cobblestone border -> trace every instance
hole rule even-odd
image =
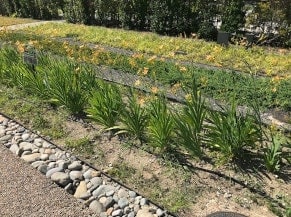
[[[169,212],[153,202],[103,172],[51,142],[41,136],[26,128],[21,124],[13,120],[0,112],[0,143],[6,147],[12,152],[53,181],[87,206],[101,217],[177,217],[176,215]]]

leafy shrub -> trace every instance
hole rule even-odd
[[[115,126],[120,115],[120,113],[124,106],[122,99],[121,94],[117,86],[112,85],[104,83],[105,82],[99,82],[99,87],[98,89],[93,91],[89,99],[89,108],[85,111],[87,111],[89,117],[101,124],[107,128],[110,128]]]
[[[142,143],[145,139],[145,129],[148,123],[148,116],[146,108],[142,107],[139,103],[136,95],[131,91],[131,95],[129,97],[128,105],[125,109],[121,111],[121,115],[120,120],[121,124],[113,127],[109,129],[118,130],[115,134],[126,134],[133,137],[138,139]]]
[[[73,1],[69,0],[65,0],[66,3],[64,9],[64,16],[67,21],[71,23],[83,23],[84,21],[84,10],[83,5],[82,5],[80,0],[75,0]]]
[[[256,118],[247,112],[245,115],[240,112],[237,112],[237,107],[233,101],[232,104],[229,108],[223,108],[223,112],[209,111],[209,116],[207,130],[206,140],[209,146],[213,148],[218,149],[222,155],[221,162],[227,162],[231,160],[241,159],[245,156],[243,154],[244,148],[254,147],[255,143],[261,138],[261,135],[258,127],[256,123]]]
[[[55,102],[58,104],[66,106],[73,115],[79,115],[83,113],[84,109],[87,104],[88,96],[88,91],[91,91],[95,82],[94,74],[90,71],[83,69],[81,65],[76,65],[69,61],[61,60],[56,60],[52,61],[50,66],[46,66],[46,70],[49,70],[48,83],[48,93],[53,102]]]
[[[161,152],[165,152],[166,150],[170,148],[170,142],[172,141],[173,137],[174,121],[172,116],[168,111],[166,103],[164,99],[160,97],[159,96],[156,100],[150,103],[150,115],[149,113],[150,118],[149,120],[148,131],[149,141],[152,146],[160,149]]]
[[[43,73],[39,71],[36,72],[32,70],[28,67],[23,67],[25,66],[19,68],[20,75],[18,79],[19,86],[20,86],[25,89],[28,93],[37,95],[42,98],[44,99],[48,97],[48,89],[47,76],[46,72]]]
[[[97,25],[108,26],[112,26],[119,27],[120,25],[119,13],[122,13],[121,8],[120,9],[122,1],[118,0],[95,0],[94,3],[95,11],[96,23]]]
[[[10,47],[5,47],[0,54],[1,60],[1,68],[0,75],[1,81],[5,82],[6,85],[18,86],[27,92],[33,94],[35,94],[44,98],[46,96],[47,88],[45,81],[45,76],[40,72],[36,73],[36,72],[32,70],[32,67],[24,63],[22,59],[20,54],[14,49]]]
[[[281,169],[282,164],[283,166],[283,160],[290,164],[291,162],[291,156],[290,151],[286,151],[291,149],[291,147],[288,147],[288,144],[286,140],[282,135],[278,134],[273,135],[271,132],[271,141],[270,143],[266,143],[266,147],[264,149],[264,161],[266,169],[270,172],[279,172]],[[287,149],[283,152],[282,148],[286,148]]]
[[[272,136],[272,140],[270,145],[267,145],[267,146],[264,151],[264,161],[266,169],[271,172],[276,172],[280,170],[281,162],[282,158],[281,145],[282,142],[279,136]]]
[[[196,22],[194,13],[192,11],[192,7],[194,3],[191,1],[173,0],[175,1],[164,0],[160,1],[152,1],[150,5],[151,10],[150,19],[150,30],[162,34],[172,35],[176,35],[186,33],[188,36],[195,28]]]
[[[10,85],[12,86],[17,85],[18,81],[18,65],[21,64],[21,58],[18,52],[14,48],[10,47],[5,47],[1,49],[0,50],[0,59],[1,57],[0,66],[0,78],[1,78],[0,82],[2,82],[6,84],[6,85]]]
[[[6,0],[2,0],[1,3],[0,10],[0,14],[5,15],[15,15],[19,17],[22,17],[38,19],[49,19],[58,18],[58,10],[59,8],[60,10],[63,5],[63,0],[40,0],[36,1],[32,0],[22,0],[14,1]]]
[[[213,24],[214,23],[207,21],[205,21],[200,24],[199,29],[197,33],[199,37],[204,39],[207,40],[216,40],[218,32],[217,30]]]
[[[240,28],[244,26],[245,20],[245,12],[243,11],[244,5],[245,4],[243,0],[226,0],[225,5],[222,12],[222,21],[221,30],[232,33],[237,32],[239,29]]]
[[[177,130],[176,131],[178,138],[186,149],[191,152],[191,155],[201,157],[202,153],[202,148],[201,150],[202,142],[202,132],[204,124],[203,123],[205,119],[207,111],[206,109],[205,102],[202,98],[200,92],[198,91],[196,83],[194,79],[191,95],[190,93],[190,98],[186,99],[186,105],[183,110],[182,114],[177,114],[175,117],[175,122]]]
[[[149,15],[149,10],[150,2],[147,0],[140,0],[136,1],[132,0],[128,1],[129,0],[123,0],[121,4],[120,5],[120,21],[123,28],[135,29],[142,30],[148,29],[149,23],[149,19],[148,21]]]
[[[89,25],[95,24],[96,20],[95,19],[95,5],[94,0],[65,0],[64,14],[67,21],[71,23],[80,23],[84,24]]]

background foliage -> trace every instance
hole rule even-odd
[[[120,27],[130,29],[152,31],[162,34],[173,35],[184,35],[189,36],[194,35],[204,39],[215,40],[219,29],[233,33],[250,31],[256,34],[256,43],[263,44],[290,47],[291,29],[291,14],[290,12],[291,0],[273,0],[269,1],[255,0],[251,1],[239,0],[218,0],[214,1],[208,0],[161,0],[157,1],[151,0],[48,0],[1,0],[0,9],[0,15],[23,17],[28,17],[38,19],[54,19],[59,18],[60,12],[64,12],[65,18],[68,22],[75,23],[80,23],[88,25],[100,25],[109,27]],[[221,26],[217,25],[221,22]]]

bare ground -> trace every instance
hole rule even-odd
[[[84,148],[80,149],[76,148],[71,150],[93,165],[105,171],[135,190],[163,206],[173,211],[182,217],[201,217],[217,211],[228,211],[237,212],[249,216],[255,217],[263,216],[268,217],[277,216],[274,212],[270,211],[270,204],[286,207],[290,201],[291,184],[290,183],[290,168],[286,168],[284,174],[276,175],[266,173],[258,168],[253,168],[249,166],[245,168],[241,168],[231,165],[222,166],[218,167],[209,162],[189,159],[192,166],[181,165],[177,160],[169,159],[164,159],[134,146],[133,146],[117,137],[109,138],[108,134],[101,133],[99,126],[95,126],[95,129],[73,121],[67,121],[66,128],[69,140],[77,140],[81,138],[88,138],[91,142],[91,149]],[[54,141],[62,146],[67,142],[64,140]]]

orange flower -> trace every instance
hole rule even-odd
[[[207,55],[206,58],[207,61],[213,61],[214,59],[215,58],[211,55]]]
[[[149,68],[145,67],[143,69],[143,75],[147,75],[149,70]]]
[[[175,52],[171,52],[169,55],[170,57],[174,57],[175,56]]]
[[[24,53],[25,50],[23,46],[19,46],[18,48],[17,46],[17,50],[21,53]]]
[[[98,50],[94,50],[93,52],[93,56],[96,57],[98,57],[100,53]]]
[[[142,55],[138,53],[136,53],[132,55],[132,58],[137,59],[143,58],[142,57]]]
[[[145,99],[144,98],[140,98],[138,101],[138,103],[140,106],[144,106],[145,102]]]
[[[281,79],[278,75],[272,78],[272,82],[274,82],[275,83],[280,81]]]
[[[192,100],[191,99],[191,94],[186,94],[185,96],[185,100],[188,101]]]
[[[129,62],[129,64],[132,66],[130,67],[135,67],[136,65],[136,63],[134,59],[130,59]]]
[[[23,53],[25,50],[25,45],[21,43],[18,41],[17,40],[15,44],[17,47],[17,49],[19,53]]]
[[[159,91],[157,87],[155,87],[155,86],[151,88],[151,92],[155,94],[159,92],[157,91]]]
[[[135,82],[135,86],[139,86],[141,83],[141,81],[140,80],[136,80]]]
[[[148,62],[150,62],[154,61],[157,57],[156,55],[153,56],[148,59]]]
[[[181,72],[186,72],[187,70],[188,69],[184,66],[180,67],[180,69]]]
[[[179,83],[177,83],[173,85],[171,89],[173,93],[176,93],[177,91],[181,86],[181,84]]]

